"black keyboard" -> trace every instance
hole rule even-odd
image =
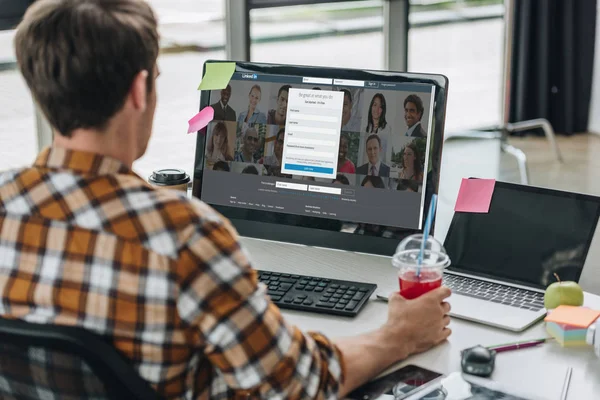
[[[377,287],[377,285],[372,284],[315,277],[258,270],[259,280],[267,286],[267,293],[275,304],[281,308],[354,317],[361,310]]]
[[[443,281],[444,285],[448,287],[455,293],[470,297],[493,302],[532,311],[538,311],[544,308],[544,293],[537,292],[525,289],[522,289],[500,284],[448,274],[444,274]]]

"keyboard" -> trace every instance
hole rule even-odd
[[[275,304],[280,308],[353,317],[361,310],[378,286],[374,284],[317,277],[258,270],[259,281],[267,285],[267,293]]]
[[[544,293],[535,292],[530,290],[517,288],[500,284],[448,274],[444,274],[443,281],[444,285],[448,287],[455,293],[466,296],[528,310],[534,311],[538,311],[544,308]]]

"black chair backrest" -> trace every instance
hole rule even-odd
[[[30,323],[20,320],[0,318],[0,399],[23,399],[30,400],[48,398],[66,399],[131,400],[142,399],[146,400],[161,399],[145,380],[141,378],[124,356],[102,337],[82,328]],[[50,392],[55,396],[43,396]]]
[[[34,0],[0,0],[0,30],[5,30],[14,29],[18,24],[21,20],[24,14],[28,7],[32,4]]]

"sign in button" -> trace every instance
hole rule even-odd
[[[285,169],[291,171],[310,172],[324,174],[331,174],[334,172],[333,168],[320,167],[314,166],[310,166],[295,164],[285,164]]]

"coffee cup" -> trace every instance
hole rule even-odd
[[[148,182],[153,185],[159,187],[163,187],[176,190],[187,192],[190,181],[190,176],[184,171],[180,169],[163,169],[155,170],[152,174],[148,179]]]

